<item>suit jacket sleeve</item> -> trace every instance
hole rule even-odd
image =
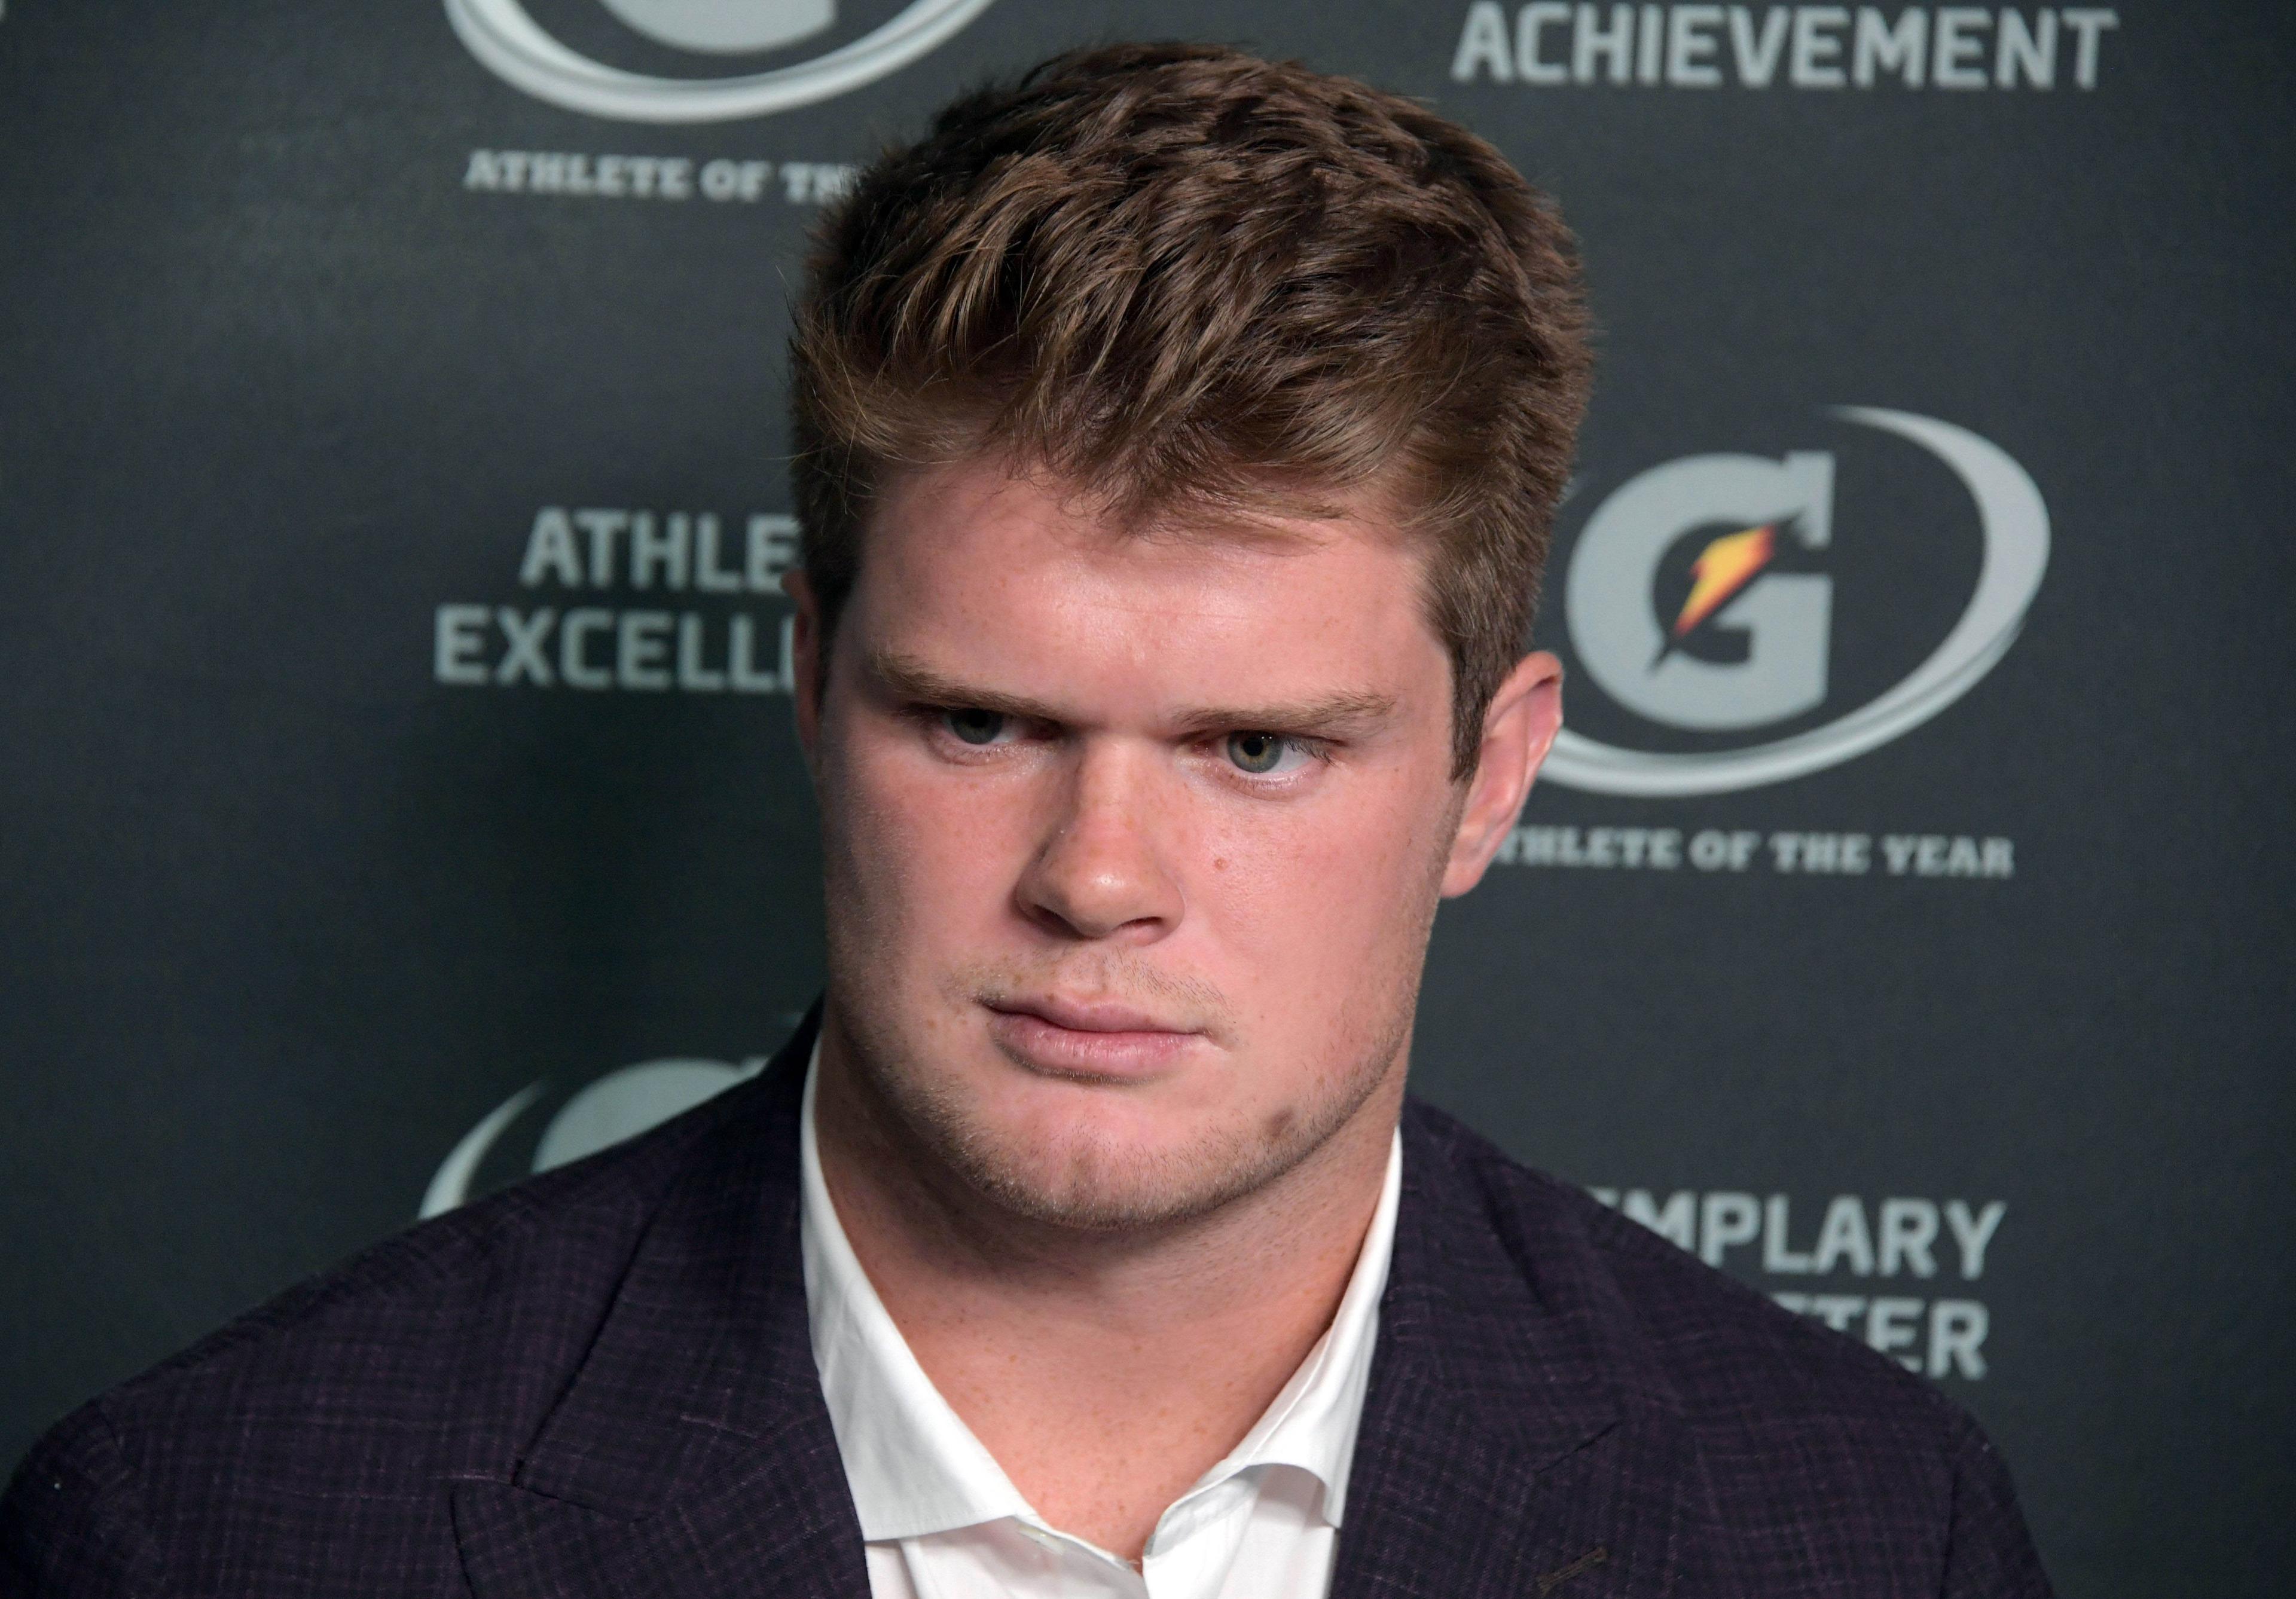
[[[60,1424],[26,1457],[0,1503],[0,1594],[10,1599],[147,1599],[160,1593],[160,1552],[144,1519],[139,1494],[115,1430],[98,1405],[90,1405]]]
[[[1960,1416],[1952,1453],[1955,1479],[1946,1567],[1944,1599],[2051,1599],[2052,1592],[2021,1516],[2005,1461],[1976,1423],[1964,1413]]]

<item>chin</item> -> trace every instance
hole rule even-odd
[[[1188,1056],[1128,1081],[1088,1081],[1043,1074],[1010,1057],[990,1035],[987,1013],[969,1000],[902,1005],[895,996],[863,986],[860,1005],[840,1014],[857,1071],[895,1143],[906,1145],[909,1159],[942,1169],[1000,1210],[1043,1224],[1079,1230],[1118,1231],[1169,1226],[1205,1216],[1279,1179],[1343,1129],[1400,1060],[1401,1035],[1331,1052],[1339,1058],[1300,1085],[1299,1096],[1266,1101],[1248,1086],[1289,1077],[1300,1062]]]
[[[1363,1103],[1361,1094],[1339,1094],[1292,1109],[1200,1100],[1171,1082],[1154,1088],[1106,1086],[1022,1077],[1000,1057],[988,1073],[993,1087],[976,1093],[947,1078],[885,1084],[886,1098],[911,1137],[974,1190],[1013,1214],[1062,1227],[1104,1232],[1168,1226],[1200,1218],[1267,1185],[1311,1155]]]
[[[1263,1185],[1305,1154],[1218,1130],[1159,1137],[1133,1127],[1095,1126],[1090,1115],[1074,1115],[1051,1128],[1029,1122],[1010,1130],[975,1126],[947,1154],[965,1181],[1006,1210],[1040,1222],[1082,1230],[1131,1230],[1192,1220]]]

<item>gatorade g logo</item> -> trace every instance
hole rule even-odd
[[[622,120],[684,124],[733,119],[779,111],[830,99],[885,76],[935,49],[988,8],[994,0],[915,0],[857,37],[802,62],[728,76],[722,74],[727,58],[783,49],[833,32],[840,21],[840,0],[598,0],[621,25],[656,45],[710,58],[721,75],[668,77],[624,70],[583,53],[549,34],[520,0],[445,0],[447,17],[466,47],[488,70],[530,95],[576,111]]]
[[[1574,641],[1583,667],[1614,700],[1656,722],[1702,729],[1738,729],[1778,721],[1821,704],[1825,695],[1832,584],[1820,572],[1789,572],[1778,556],[1824,549],[1830,540],[1834,458],[1825,454],[1795,452],[1780,462],[1746,455],[1702,455],[1652,468],[1621,488],[1596,512],[1577,547],[1565,589]],[[1685,549],[1692,550],[1688,587],[1677,603],[1664,579]],[[1664,614],[1652,603],[1654,592],[1665,597]]]
[[[1961,488],[1957,521],[1973,505],[1980,539],[1973,584],[1956,619],[1940,623],[1934,645],[1903,676],[1815,726],[1785,726],[1819,711],[1841,691],[1832,671],[1839,652],[1858,648],[1857,638],[1839,636],[1837,589],[1845,562],[1865,571],[1945,544],[1939,530],[1862,524],[1836,535],[1836,456],[1819,451],[1689,456],[1650,469],[1617,488],[1589,516],[1569,556],[1562,597],[1570,650],[1595,686],[1628,717],[1669,734],[1702,735],[1702,749],[1628,749],[1568,728],[1559,735],[1543,775],[1570,788],[1636,796],[1677,796],[1743,789],[1782,781],[1844,762],[1928,720],[1976,685],[2013,643],[2046,568],[2049,536],[2046,509],[2030,476],[1996,445],[1952,424],[1901,412],[1845,406],[1831,415],[1907,440],[1944,463]]]

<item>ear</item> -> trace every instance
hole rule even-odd
[[[1469,783],[1440,889],[1446,898],[1464,894],[1477,885],[1505,838],[1514,826],[1536,775],[1561,726],[1562,668],[1555,656],[1545,651],[1526,655],[1502,682],[1486,713],[1478,764]]]
[[[796,729],[808,767],[815,767],[819,732],[821,673],[823,665],[819,652],[820,619],[817,598],[804,570],[791,568],[782,577],[783,590],[796,604],[791,643],[792,692]]]

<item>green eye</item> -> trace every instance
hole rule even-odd
[[[974,708],[958,708],[943,712],[944,724],[955,737],[971,745],[984,746],[993,742],[1004,728],[1005,718],[1002,713]]]
[[[1228,734],[1226,741],[1226,752],[1229,759],[1240,769],[1257,775],[1272,772],[1283,758],[1288,742],[1283,736],[1265,732],[1243,732]]]

